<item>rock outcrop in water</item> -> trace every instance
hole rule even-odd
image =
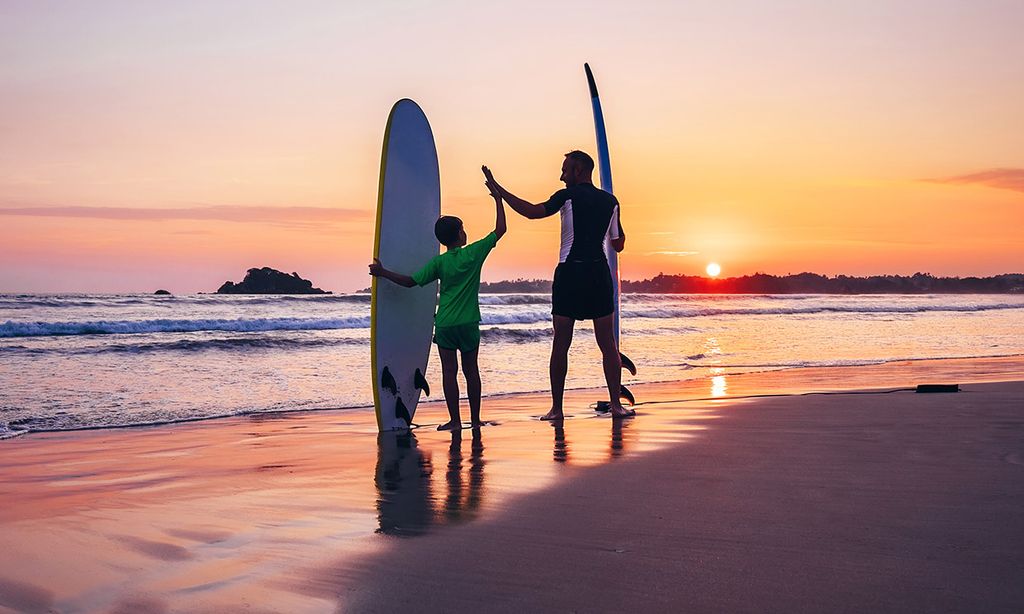
[[[236,283],[227,281],[217,290],[217,294],[332,294],[330,292],[314,287],[311,281],[301,278],[295,271],[289,275],[269,267],[249,269],[243,281]]]
[[[159,289],[154,292],[154,295],[168,296],[173,295],[168,291],[164,289]]]

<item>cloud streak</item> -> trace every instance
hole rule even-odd
[[[341,208],[319,207],[229,206],[205,206],[172,208],[132,207],[51,206],[47,207],[0,207],[0,216],[15,216],[81,218],[126,221],[159,221],[182,220],[219,221],[246,223],[264,223],[294,225],[343,222],[370,219],[371,211]]]
[[[993,188],[1010,190],[1024,193],[1024,169],[1018,168],[996,168],[974,173],[944,178],[926,180],[933,183],[961,185],[982,185]]]

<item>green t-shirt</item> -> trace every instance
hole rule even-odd
[[[481,318],[479,303],[480,272],[485,259],[498,241],[496,234],[492,232],[483,238],[463,247],[451,249],[431,259],[423,268],[412,275],[412,279],[417,285],[422,286],[436,279],[440,279],[440,298],[435,320],[435,326],[451,326],[479,322]]]

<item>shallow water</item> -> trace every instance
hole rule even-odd
[[[365,408],[372,403],[369,367],[369,296],[364,294],[327,296],[0,295],[0,437],[23,432],[186,421],[220,416],[295,409]],[[625,295],[622,348],[641,369],[629,382],[669,381],[809,366],[834,367],[931,358],[1024,355],[1024,297],[1013,295],[825,296],[819,295]],[[546,389],[550,333],[550,304],[547,295],[482,295],[483,339],[480,361],[485,395]],[[598,354],[588,323],[578,324],[568,380],[570,389],[601,385]],[[437,356],[433,355],[426,375],[439,391]]]

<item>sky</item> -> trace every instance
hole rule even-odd
[[[471,240],[491,230],[494,212],[478,168],[486,163],[506,189],[536,203],[557,190],[562,154],[577,147],[594,153],[593,124],[583,62],[593,67],[601,93],[627,245],[621,261],[623,279],[644,279],[658,273],[702,275],[708,262],[720,263],[723,276],[765,273],[989,275],[1024,270],[1024,184],[1024,3],[1013,1],[702,2],[407,2],[345,3],[333,1],[65,2],[0,0],[0,292],[210,292],[256,265],[297,272],[322,288],[344,292],[367,287],[383,133],[390,106],[404,96],[418,101],[431,122],[439,154],[443,213],[463,217]],[[558,254],[558,216],[537,222],[511,214],[508,233],[486,263],[483,279],[550,278]]]

